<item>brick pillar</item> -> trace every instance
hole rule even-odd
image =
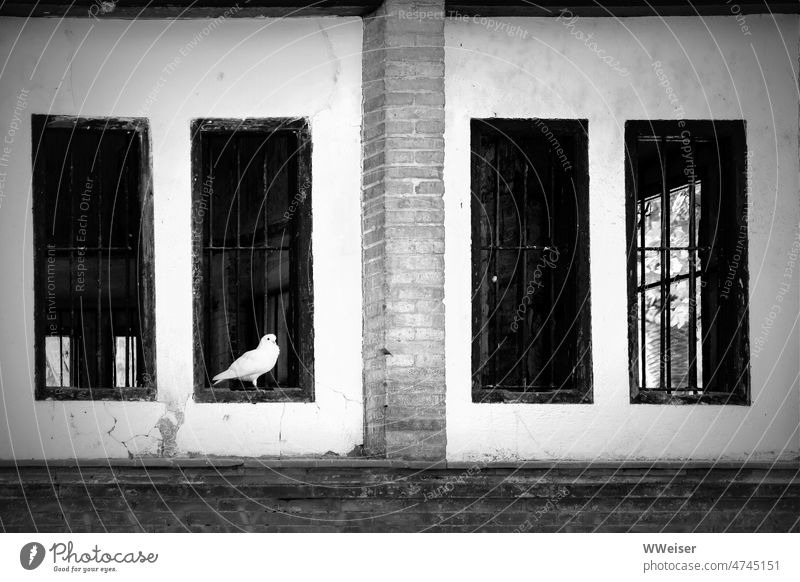
[[[364,329],[365,449],[369,454],[420,460],[440,460],[445,458],[445,378],[443,286],[444,282],[443,166],[444,150],[444,0],[387,0],[375,14],[364,19],[362,158],[362,210],[364,305]]]

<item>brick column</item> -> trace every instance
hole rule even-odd
[[[443,166],[444,150],[444,0],[386,0],[379,11],[364,19],[363,63],[362,190],[363,277],[364,283],[364,329],[365,449],[369,454],[420,460],[440,460],[445,458],[445,378],[443,286],[444,282]]]

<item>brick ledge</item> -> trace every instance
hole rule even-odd
[[[18,467],[52,467],[56,468],[89,467],[194,468],[330,468],[336,469],[364,468],[451,470],[468,469],[478,466],[482,469],[550,469],[585,470],[604,469],[693,470],[704,469],[727,470],[744,469],[786,471],[796,470],[800,475],[800,460],[743,462],[737,461],[604,461],[600,462],[580,461],[496,461],[492,462],[470,461],[442,461],[434,462],[387,459],[349,458],[298,458],[284,459],[268,457],[193,457],[153,458],[130,459],[52,459],[0,460],[0,470]]]

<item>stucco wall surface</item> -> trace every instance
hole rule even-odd
[[[566,13],[563,18],[456,19],[446,22],[446,120],[445,143],[447,435],[449,460],[486,459],[795,459],[800,451],[798,379],[798,283],[800,275],[797,259],[800,206],[798,199],[798,19],[794,16],[747,15],[747,31],[735,17],[609,18],[571,18]],[[749,249],[751,346],[763,339],[760,353],[751,352],[752,406],[689,406],[633,405],[629,403],[627,334],[624,147],[624,124],[627,119],[746,119],[749,172]],[[588,118],[589,149],[592,328],[595,403],[588,405],[560,404],[479,404],[471,402],[470,353],[470,118]]]
[[[176,436],[170,445],[177,454],[281,455],[346,453],[362,441],[360,241],[359,200],[360,185],[361,21],[357,18],[143,21],[5,18],[0,21],[0,132],[11,141],[0,209],[0,270],[0,383],[0,458],[120,457],[158,453],[164,432]],[[308,117],[312,135],[314,251],[316,401],[312,403],[202,404],[192,402],[192,373],[190,120],[201,117],[277,117],[300,116]],[[149,118],[155,212],[155,252],[158,401],[137,403],[33,401],[33,270],[31,196],[31,112],[85,116],[137,116]]]

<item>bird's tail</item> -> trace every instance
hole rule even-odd
[[[222,381],[235,378],[235,374],[229,370],[227,370],[215,376],[212,380],[214,384],[216,384]]]

